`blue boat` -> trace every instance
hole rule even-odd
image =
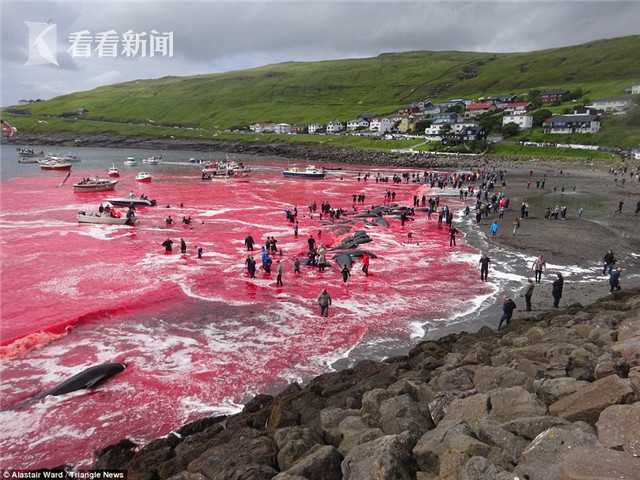
[[[286,177],[296,177],[300,178],[321,179],[325,177],[325,171],[321,168],[319,169],[312,165],[308,165],[305,169],[301,169],[297,167],[292,167],[285,170],[281,173]]]

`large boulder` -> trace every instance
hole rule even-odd
[[[580,387],[589,384],[585,381],[579,381],[572,377],[560,377],[556,378],[546,378],[534,381],[534,391],[542,401],[549,405],[564,397],[573,393]]]
[[[476,389],[480,392],[484,393],[497,388],[507,388],[517,386],[522,386],[526,388],[530,385],[530,380],[527,374],[521,371],[502,366],[501,367],[481,366],[475,370],[473,381]]]
[[[492,408],[491,415],[499,421],[504,422],[520,417],[546,415],[546,407],[539,401],[535,395],[518,386],[509,388],[493,390],[490,394],[490,400]]]
[[[459,480],[495,480],[501,472],[495,465],[485,458],[480,456],[474,456],[467,461],[459,473]]]
[[[370,428],[368,424],[366,424],[360,416],[350,416],[343,419],[343,421],[338,425],[338,430],[342,439],[339,445],[339,451],[344,455],[348,454],[352,448],[360,444],[365,443],[379,437],[383,436],[385,434],[378,428]]]
[[[341,464],[343,457],[335,447],[323,445],[317,445],[309,451],[290,468],[285,472],[290,475],[296,475],[311,480],[341,480]]]
[[[509,461],[515,463],[523,451],[528,446],[529,441],[501,427],[499,423],[492,418],[484,417],[477,422],[472,428],[478,440],[488,444],[497,446],[505,453]]]
[[[481,393],[458,399],[454,399],[447,408],[447,412],[443,420],[446,421],[466,422],[469,424],[473,424],[477,422],[483,417],[489,414],[489,395]]]
[[[441,391],[464,391],[474,388],[473,379],[473,371],[468,367],[460,367],[452,370],[442,372],[432,381],[432,385],[437,389]]]
[[[620,355],[631,367],[640,366],[640,335],[638,335],[625,340],[616,342],[612,347],[612,350]]]
[[[578,447],[568,452],[563,456],[560,468],[560,480],[640,480],[640,458],[635,457],[626,453],[603,448],[582,448]]]
[[[415,466],[411,454],[412,442],[410,434],[400,434],[398,435],[388,435],[357,446],[346,456],[342,463],[343,480],[412,480],[415,476]]]
[[[137,447],[135,443],[128,439],[124,439],[117,443],[106,447],[96,452],[95,455],[96,459],[94,465],[94,469],[107,469],[122,470],[126,469],[127,464],[131,461],[135,454]]]
[[[287,470],[303,456],[308,451],[317,444],[321,444],[322,440],[318,434],[311,428],[294,426],[296,427],[289,427],[277,430],[273,436],[277,446],[278,451],[277,458],[279,467],[281,471]]]
[[[613,448],[623,447],[626,452],[636,456],[640,456],[640,402],[630,405],[613,405],[603,410],[597,423],[598,436],[600,443],[606,447]]]
[[[523,452],[519,463],[513,472],[520,478],[526,478],[530,480],[562,480],[560,473],[560,459],[567,453],[576,447],[595,447],[599,445],[596,435],[576,423],[560,427],[553,427],[545,431],[536,437]]]
[[[362,402],[361,413],[363,418],[371,425],[379,425],[380,421],[380,407],[382,402],[395,395],[386,389],[376,388],[365,393],[362,397]]]
[[[329,407],[320,411],[319,418],[320,429],[327,443],[338,446],[342,440],[342,435],[338,427],[340,424],[346,417],[359,415],[360,411],[352,409],[345,409],[334,407]]]
[[[385,434],[398,434],[408,430],[411,434],[420,435],[435,426],[432,420],[426,403],[421,404],[412,399],[409,393],[383,400],[380,409],[380,425]]]
[[[527,439],[532,440],[544,431],[555,426],[566,425],[570,422],[559,417],[547,416],[536,416],[534,417],[520,417],[502,424],[501,427],[510,432]]]
[[[564,397],[552,404],[549,408],[550,413],[555,416],[559,416],[567,419],[571,421],[576,421],[580,420],[595,424],[600,414],[606,407],[616,404],[624,403],[633,396],[634,392],[630,385],[628,380],[624,380],[616,375],[612,375],[581,387],[574,393]]]

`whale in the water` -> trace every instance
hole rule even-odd
[[[114,375],[121,372],[126,368],[126,364],[122,363],[105,363],[88,368],[64,381],[55,387],[47,391],[43,396],[54,396],[63,395],[77,390],[94,388]]]

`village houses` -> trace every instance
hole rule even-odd
[[[632,105],[632,100],[627,97],[622,97],[618,98],[609,98],[596,100],[586,107],[610,113],[623,113],[627,111]]]
[[[361,129],[365,129],[369,128],[370,123],[368,119],[363,117],[358,118],[353,120],[350,120],[347,124],[347,130],[353,131],[356,130]]]
[[[533,125],[533,116],[522,112],[516,112],[509,114],[504,114],[502,122],[503,126],[507,125],[511,123],[515,124],[522,130],[527,129],[531,129]]]
[[[395,122],[391,118],[385,117],[377,117],[371,119],[369,127],[370,131],[378,132],[380,134],[390,132],[393,127]]]
[[[324,130],[324,125],[323,125],[319,123],[312,123],[307,126],[307,130],[309,134],[313,134],[320,133],[320,131]]]
[[[544,121],[543,126],[544,133],[559,134],[572,134],[577,133],[581,134],[592,133],[597,133],[600,128],[600,123],[596,116],[581,114],[570,114],[568,115],[555,115]]]
[[[639,94],[640,94],[640,84],[636,84],[638,85],[633,85],[630,90],[630,93],[634,95]]]
[[[345,128],[343,123],[338,120],[332,120],[327,124],[326,131],[329,134],[333,134],[338,133],[344,130]]]

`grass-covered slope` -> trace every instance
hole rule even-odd
[[[228,73],[134,81],[67,95],[27,106],[34,116],[57,115],[83,108],[89,110],[83,117],[88,119],[140,123],[152,120],[158,124],[171,125],[176,124],[220,128],[260,121],[281,121],[293,123],[324,121],[334,118],[347,119],[362,113],[388,113],[413,100],[429,97],[440,99],[488,94],[522,93],[534,88],[568,88],[583,87],[590,98],[621,94],[632,83],[640,80],[640,35],[597,41],[582,45],[533,52],[502,54],[458,52],[434,52],[422,51],[381,55],[374,58],[313,62],[284,63]]]

